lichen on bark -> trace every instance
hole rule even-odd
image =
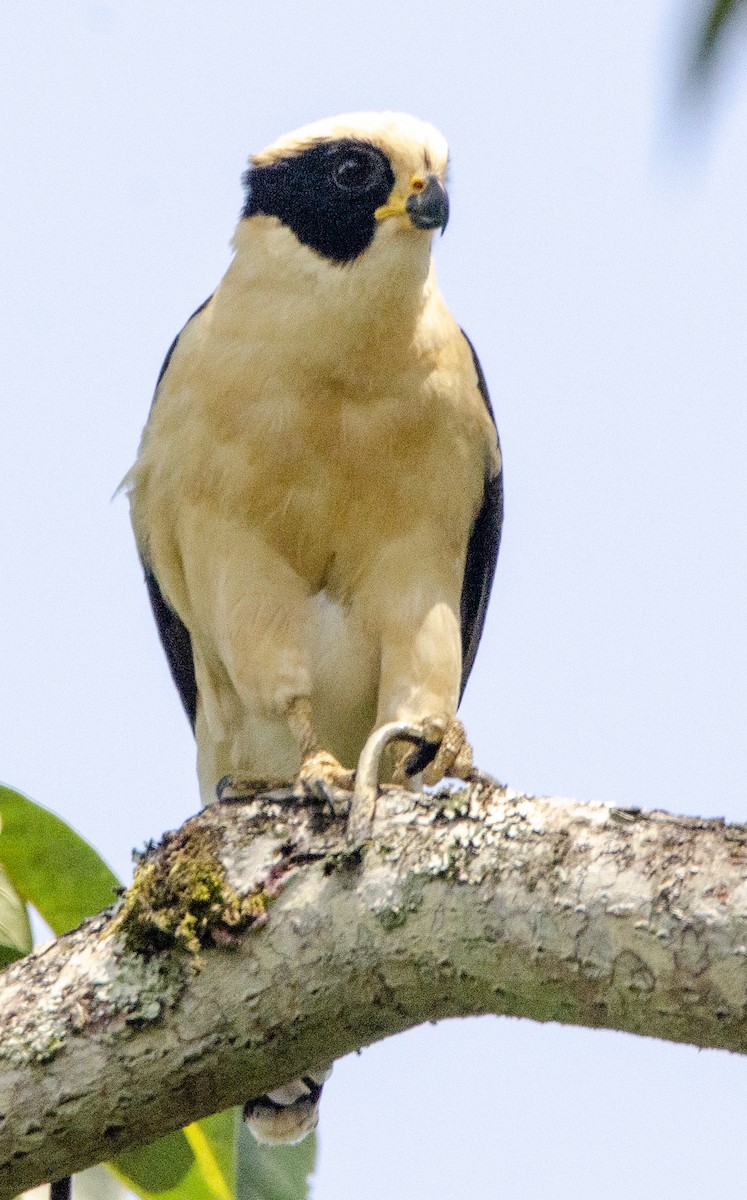
[[[201,950],[213,946],[228,946],[245,930],[266,920],[267,907],[272,897],[263,888],[242,897],[228,884],[225,869],[217,856],[218,838],[211,827],[188,826],[178,831],[166,834],[159,846],[149,847],[139,858],[135,877],[108,932],[121,935],[127,951],[149,957],[174,948],[198,956]]]
[[[118,907],[4,970],[0,981],[0,1200],[50,1176],[62,1176],[285,1083],[305,1070],[424,1020],[487,1012],[617,1029],[747,1053],[747,827],[526,795],[482,781],[451,795],[417,795],[387,788],[379,797],[373,832],[362,853],[350,854],[344,822],[330,807],[305,801],[283,788],[207,808],[142,856],[134,886]]]

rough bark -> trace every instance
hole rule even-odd
[[[0,1198],[88,1166],[286,1081],[304,1070],[422,1021],[463,1014],[496,1013],[622,1030],[705,1046],[747,1051],[747,826],[518,795],[497,785],[476,783],[455,793],[423,798],[388,788],[379,801],[374,837],[357,853],[346,844],[344,822],[322,806],[299,803],[283,792],[266,793],[248,802],[211,806],[147,854],[121,905],[6,969],[0,980]]]

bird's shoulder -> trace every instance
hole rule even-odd
[[[442,408],[445,404],[455,428],[449,431],[452,437],[455,452],[473,453],[476,446],[483,448],[486,477],[491,478],[500,472],[502,463],[500,447],[494,413],[480,361],[470,339],[443,305],[430,323],[440,327],[432,349],[433,366],[430,386],[440,395]]]

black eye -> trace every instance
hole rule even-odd
[[[336,186],[344,191],[356,194],[366,190],[377,180],[379,173],[379,158],[362,150],[348,150],[335,157],[331,170],[331,177]]]

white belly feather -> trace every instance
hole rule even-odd
[[[344,765],[354,766],[364,742],[372,728],[376,712],[380,664],[377,644],[350,610],[321,590],[310,602],[310,624],[309,651],[312,680],[312,697],[319,736],[323,745],[328,745]]]

